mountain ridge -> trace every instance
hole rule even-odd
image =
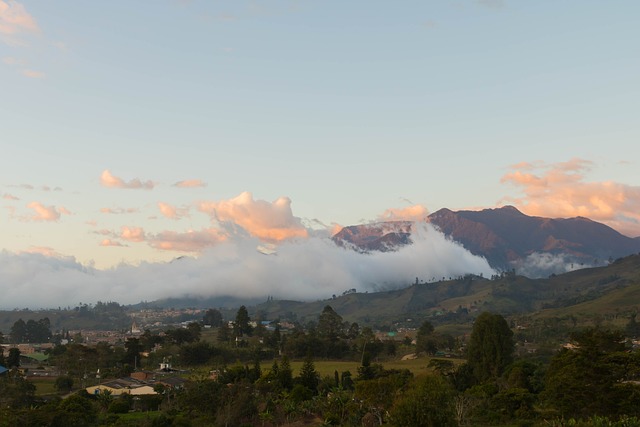
[[[526,262],[527,258],[539,254],[547,254],[560,257],[576,265],[604,265],[611,260],[640,251],[640,238],[632,238],[624,235],[606,225],[584,217],[564,218],[549,218],[526,215],[513,206],[508,205],[500,208],[493,208],[476,211],[468,210],[453,211],[447,208],[443,208],[429,215],[425,221],[435,226],[448,237],[462,245],[473,254],[485,258],[493,268],[503,271],[511,269]],[[412,223],[407,221],[396,221],[387,223],[364,224],[345,227],[333,236],[332,240],[341,247],[349,246],[361,251],[389,251],[411,243]],[[541,269],[538,275],[543,276],[559,271]],[[395,227],[395,231],[384,233],[387,229]],[[386,228],[380,224],[388,224]]]

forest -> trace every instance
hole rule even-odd
[[[0,356],[0,365],[9,369],[0,376],[0,426],[202,426],[275,426],[332,425],[355,426],[458,426],[471,425],[640,426],[640,352],[634,349],[633,340],[639,329],[633,316],[624,330],[599,326],[574,329],[566,343],[548,354],[517,354],[514,330],[502,315],[485,311],[476,317],[469,337],[464,341],[437,330],[429,321],[423,321],[413,340],[407,336],[394,339],[378,339],[370,328],[347,322],[327,304],[313,324],[283,332],[277,322],[267,328],[261,322],[252,322],[246,307],[240,306],[233,321],[225,321],[217,309],[208,309],[201,322],[192,322],[186,327],[153,332],[149,330],[119,346],[102,343],[90,346],[78,342],[56,345],[49,353],[48,363],[60,372],[53,385],[56,392],[46,395],[36,393],[36,387],[20,364],[19,350],[11,348],[8,357]],[[97,381],[92,374],[99,371],[102,379],[130,377],[136,371],[150,371],[168,360],[176,369],[167,375],[183,379],[179,387],[171,387],[168,380],[157,380],[153,385],[154,394],[140,395],[103,393],[89,394],[85,388]],[[411,352],[424,367],[419,371],[388,367],[391,361]],[[342,361],[355,362],[356,369],[327,371],[327,367]],[[30,325],[37,330],[47,325],[45,319]],[[10,335],[2,339],[13,342],[21,337]],[[12,334],[25,330],[19,322]]]

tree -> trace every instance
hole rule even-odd
[[[250,318],[247,309],[244,305],[241,305],[236,314],[234,325],[234,333],[236,337],[241,337],[244,335],[251,335],[252,329],[250,323]]]
[[[595,328],[590,328],[573,335],[572,340],[575,348],[562,350],[553,357],[546,374],[543,398],[564,417],[615,416],[623,413],[629,415],[639,416],[638,406],[640,399],[634,385],[628,382],[640,379],[640,355],[626,352],[623,334],[619,331],[608,331]]]
[[[435,354],[437,350],[437,345],[435,337],[433,336],[434,332],[434,328],[432,324],[428,321],[424,321],[418,330],[416,340],[417,343],[416,348],[418,352],[423,351],[429,354]]]
[[[20,318],[12,325],[10,333],[11,338],[11,342],[16,343],[23,343],[26,338],[26,323]]]
[[[430,375],[419,377],[410,389],[401,397],[397,399],[391,411],[392,424],[398,426],[417,427],[421,426],[430,427],[444,427],[456,425],[454,406],[454,392],[451,386],[443,377]]]
[[[209,309],[203,317],[203,321],[204,325],[209,325],[212,327],[219,327],[223,324],[223,319],[222,315],[220,311],[216,309]]]
[[[132,365],[137,366],[139,362],[140,358],[140,352],[144,349],[138,338],[129,338],[125,343],[126,353],[123,362]]]
[[[13,408],[24,407],[28,407],[33,401],[35,393],[35,385],[27,380],[15,369],[0,376],[0,408],[5,408],[9,407]]]
[[[315,368],[313,358],[309,355],[304,361],[303,365],[302,365],[299,377],[299,383],[310,390],[315,394],[317,393],[317,389],[319,382],[319,375]]]
[[[57,378],[54,385],[56,389],[57,390],[61,393],[69,393],[71,390],[73,386],[73,378],[67,375],[62,375]]]
[[[8,356],[6,360],[7,366],[8,368],[19,367],[20,365],[20,357],[21,353],[19,349],[17,348],[10,348],[9,351]]]
[[[507,366],[512,362],[514,347],[513,334],[506,321],[501,315],[484,312],[475,320],[468,347],[467,362],[470,367],[477,382],[481,383],[493,378],[499,377]]]
[[[218,328],[217,338],[219,342],[229,342],[231,339],[231,331],[227,322],[223,322],[219,329]]]
[[[331,306],[326,305],[319,317],[317,331],[320,336],[327,339],[331,342],[334,342],[343,335],[343,318],[335,312]]]
[[[293,383],[292,371],[289,360],[286,356],[283,356],[280,366],[277,372],[278,381],[283,390],[291,390]]]
[[[200,340],[202,328],[200,324],[196,322],[191,322],[187,325],[187,329],[190,333],[192,338],[191,337],[191,342]]]

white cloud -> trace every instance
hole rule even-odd
[[[474,256],[427,224],[417,227],[412,238],[416,242],[395,252],[363,254],[339,248],[328,239],[313,237],[305,240],[287,241],[275,247],[276,255],[265,255],[256,249],[260,244],[259,239],[247,237],[224,241],[208,249],[198,258],[185,258],[169,263],[143,263],[136,267],[123,265],[107,270],[97,270],[80,265],[73,258],[47,257],[35,254],[22,254],[0,253],[0,283],[7,284],[0,308],[65,306],[79,301],[111,300],[126,303],[187,295],[207,297],[216,296],[232,296],[244,298],[260,298],[269,295],[288,299],[309,300],[324,298],[351,288],[366,291],[403,287],[413,283],[416,277],[426,280],[472,273],[490,276],[493,272],[485,259]],[[143,234],[141,228],[132,234]]]

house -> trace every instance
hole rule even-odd
[[[86,390],[88,394],[97,395],[106,391],[110,392],[112,396],[119,396],[123,394],[138,395],[149,395],[158,394],[153,388],[153,386],[148,383],[131,378],[122,378],[118,379],[112,380],[100,384],[96,386],[87,387]]]
[[[186,379],[179,377],[169,377],[165,378],[157,379],[156,383],[161,384],[167,387],[175,390],[184,388],[184,384],[188,381]]]
[[[154,377],[154,372],[141,370],[131,373],[130,376],[132,378],[141,381],[145,381],[152,380]]]

